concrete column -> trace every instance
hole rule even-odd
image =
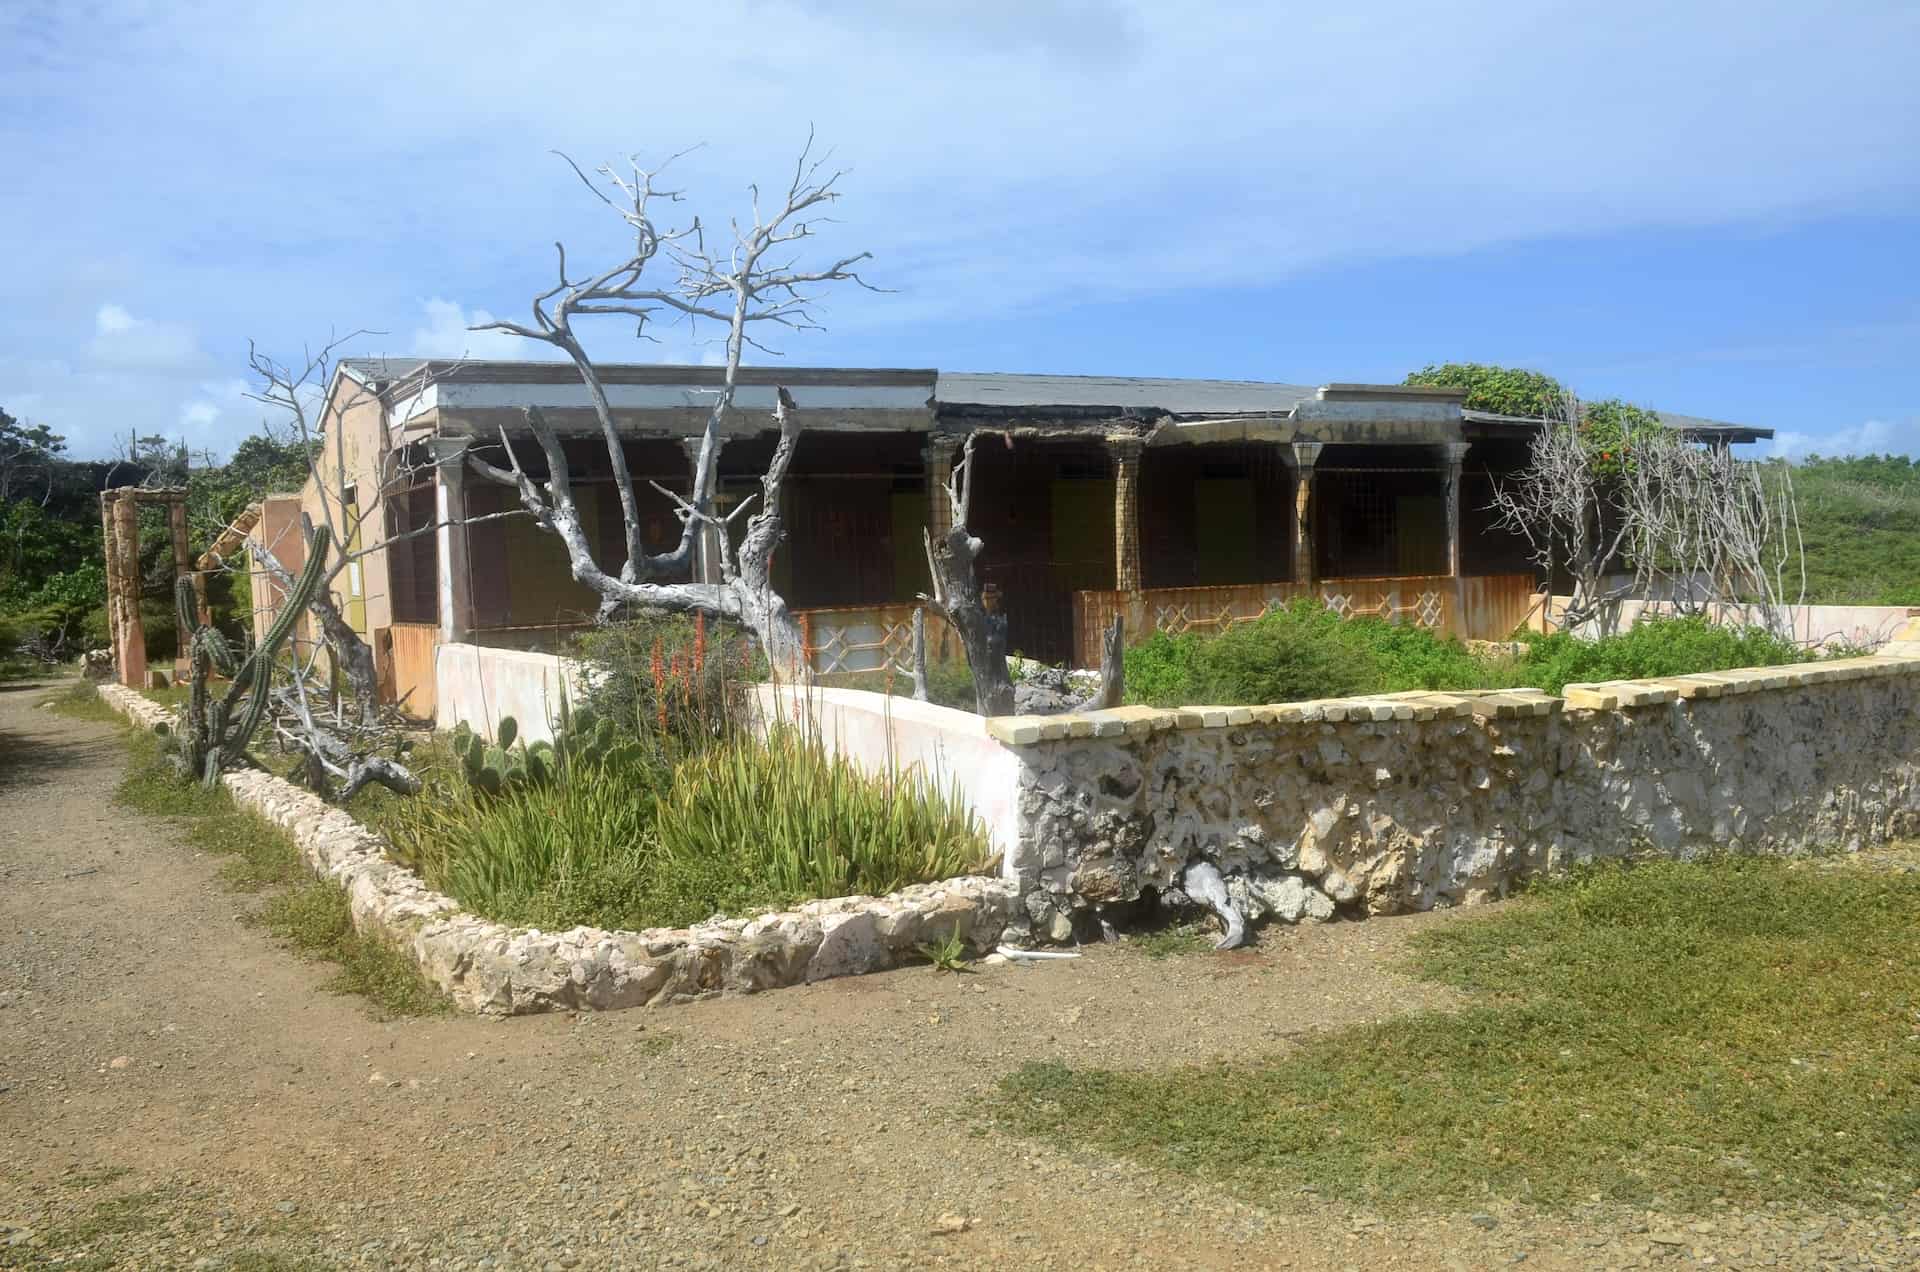
[[[1472,444],[1465,442],[1443,443],[1442,450],[1446,466],[1445,507],[1447,555],[1447,573],[1456,578],[1461,576],[1460,492],[1463,462]]]
[[[926,478],[929,531],[936,541],[952,530],[952,508],[947,489],[963,439],[955,437],[929,435],[922,453]]]
[[[473,619],[469,554],[469,529],[465,522],[466,504],[464,495],[468,438],[435,438],[428,443],[435,465],[435,505],[437,564],[437,606],[440,642],[453,643],[463,642],[472,631]]]
[[[1293,581],[1308,584],[1316,583],[1316,568],[1312,528],[1313,524],[1313,481],[1315,468],[1324,444],[1319,442],[1298,441],[1291,443],[1295,461],[1295,494],[1294,509],[1296,518],[1293,559]]]
[[[721,583],[721,551],[720,536],[724,530],[715,526],[707,525],[700,528],[695,536],[691,577],[692,581],[713,584]],[[698,465],[702,438],[696,436],[679,438],[689,464],[690,482],[689,494],[698,483],[699,473]],[[716,468],[714,485],[715,511],[718,512],[718,467],[727,439],[723,436],[716,438],[714,462]]]
[[[1124,434],[1111,436],[1105,440],[1114,464],[1115,480],[1115,589],[1125,594],[1142,590],[1141,561],[1138,518],[1138,485],[1144,442],[1139,436]]]

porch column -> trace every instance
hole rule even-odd
[[[1114,464],[1115,480],[1115,589],[1123,594],[1141,590],[1142,586],[1138,517],[1138,486],[1141,456],[1144,448],[1144,440],[1136,435],[1123,434],[1107,436],[1106,443]]]
[[[1313,483],[1315,466],[1325,444],[1319,442],[1298,441],[1291,443],[1295,461],[1295,490],[1294,509],[1296,518],[1293,559],[1293,581],[1310,585],[1316,582],[1315,556],[1312,530],[1313,520]]]
[[[1450,442],[1442,445],[1446,468],[1445,507],[1447,546],[1447,573],[1457,579],[1461,574],[1460,492],[1463,463],[1472,443],[1467,442]]]
[[[952,529],[952,506],[947,491],[962,441],[959,437],[929,434],[922,453],[925,473],[928,503],[928,526],[932,538],[938,542]]]
[[[721,527],[703,524],[695,533],[691,577],[694,582],[717,584],[721,582]],[[679,438],[688,461],[690,477],[690,491],[698,485],[701,436]],[[714,457],[715,471],[714,489],[716,512],[718,512],[718,468],[727,438],[716,436]]]
[[[469,554],[469,526],[465,523],[466,505],[464,494],[468,438],[435,438],[428,443],[435,465],[435,505],[437,564],[437,606],[440,642],[457,644],[469,636],[473,622]]]

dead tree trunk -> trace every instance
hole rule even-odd
[[[960,460],[954,467],[945,490],[952,510],[951,528],[937,539],[929,528],[923,533],[934,593],[920,598],[959,635],[974,680],[977,712],[989,716],[1011,714],[1014,710],[1014,690],[1007,662],[1007,624],[1005,615],[987,608],[973,568],[984,543],[971,534],[967,526],[972,488],[974,436],[967,437]]]
[[[1089,705],[1093,709],[1107,709],[1122,706],[1125,690],[1124,648],[1124,615],[1116,613],[1105,633],[1102,660],[1100,689]]]

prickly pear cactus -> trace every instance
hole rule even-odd
[[[621,739],[612,721],[598,717],[589,707],[572,712],[564,703],[553,741],[522,742],[516,718],[504,715],[495,727],[496,739],[491,744],[462,722],[452,730],[450,741],[467,783],[475,790],[489,796],[562,782],[581,766],[629,766],[639,763],[644,753],[636,741]]]

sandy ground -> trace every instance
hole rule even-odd
[[[1920,1257],[1920,1222],[1909,1216],[1725,1214],[1704,1222],[1603,1209],[1547,1216],[1491,1201],[1481,1213],[1374,1216],[1306,1194],[1278,1209],[1239,1204],[1202,1185],[1072,1147],[1034,1143],[986,1127],[976,1111],[998,1078],[1028,1059],[1111,1065],[1166,1065],[1273,1048],[1306,1034],[1444,1002],[1442,991],[1403,978],[1391,966],[1413,931],[1471,917],[1440,915],[1269,931],[1257,952],[1150,959],[1131,947],[1092,949],[1079,961],[950,977],[922,968],[656,1011],[489,1021],[455,1017],[382,1023],[358,1000],[322,992],[327,967],[303,962],[239,919],[257,901],[229,893],[168,822],[121,815],[110,803],[124,760],[110,728],[36,710],[37,690],[0,685],[0,1267],[314,1267],[1243,1268],[1762,1266],[1912,1267]]]

